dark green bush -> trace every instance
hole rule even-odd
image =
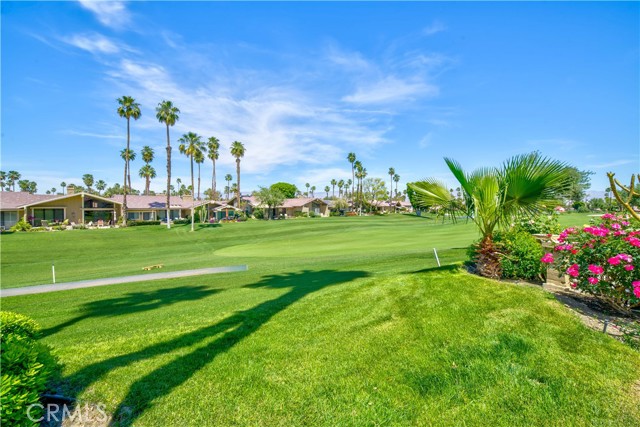
[[[52,356],[48,347],[36,341],[39,334],[39,327],[33,320],[25,316],[10,312],[0,312],[0,339],[0,363],[2,367],[2,373],[0,381],[0,418],[2,425],[13,426],[34,426],[39,424],[31,421],[40,418],[42,411],[41,406],[35,406],[27,413],[31,406],[39,403],[41,394],[46,390],[48,381],[57,370],[58,366],[56,359]]]
[[[294,213],[294,217],[296,218],[303,217],[308,217],[308,214],[305,212],[299,211],[295,211]]]
[[[129,220],[131,221],[127,221],[127,226],[135,226],[154,225],[160,225],[162,221],[156,220]]]
[[[172,221],[172,224],[178,225],[183,224],[189,224],[191,223],[190,219],[179,219],[181,220],[176,220]]]
[[[500,262],[502,270],[502,277],[510,279],[539,280],[543,277],[545,266],[540,260],[544,254],[541,244],[529,233],[520,229],[515,229],[510,231],[498,233],[494,237],[494,241],[499,249],[500,253]]]
[[[314,218],[322,216],[313,211],[310,211],[308,215],[309,215],[310,218]]]
[[[256,208],[253,212],[253,217],[256,219],[264,219],[265,216],[264,211],[264,210],[260,208]]]

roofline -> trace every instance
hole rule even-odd
[[[87,195],[98,199],[103,201],[112,203],[122,205],[122,202],[117,201],[114,199],[101,196],[90,193],[80,192],[81,193],[76,193],[64,195],[57,197],[49,199],[31,203],[19,206],[18,209],[25,208],[44,203],[48,203],[51,202],[65,199],[73,197],[78,196],[78,195],[83,196]]]

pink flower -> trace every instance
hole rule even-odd
[[[620,264],[620,259],[617,257],[612,257],[608,259],[608,263],[611,265],[616,265]]]
[[[620,230],[621,229],[621,225],[617,223],[613,223],[612,225],[611,223],[611,228],[616,230]]]
[[[572,281],[570,285],[573,289],[577,288],[577,283],[573,282]]]
[[[599,281],[599,279],[595,277],[590,277],[587,279],[590,284],[594,285],[598,283]]]
[[[624,266],[624,268],[626,271],[630,271],[634,270],[634,266],[630,264],[628,264]]]
[[[632,284],[634,289],[633,290],[634,295],[638,298],[640,298],[640,281],[634,281]]]
[[[604,272],[604,268],[598,265],[596,265],[591,264],[588,268],[590,272],[596,275],[602,274]]]
[[[616,258],[627,262],[631,262],[633,258],[630,255],[622,253],[617,255],[616,254]]]
[[[553,255],[551,253],[547,253],[541,258],[541,262],[546,263],[553,263],[554,261]]]
[[[579,273],[579,265],[577,264],[573,264],[567,269],[566,273],[571,276],[574,277],[578,277]]]
[[[614,219],[616,218],[614,214],[608,213],[606,214],[604,214],[600,217],[603,219]]]

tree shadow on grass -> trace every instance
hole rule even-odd
[[[259,282],[244,286],[248,288],[290,289],[275,299],[265,301],[249,309],[236,312],[223,320],[167,341],[152,345],[135,352],[110,358],[85,367],[66,379],[71,385],[81,385],[75,392],[80,392],[113,370],[181,349],[187,349],[214,337],[220,335],[208,343],[155,369],[139,378],[131,385],[127,395],[117,407],[111,425],[125,427],[132,426],[145,411],[153,406],[154,401],[167,395],[186,381],[196,372],[211,362],[219,355],[228,351],[255,332],[277,314],[306,296],[327,287],[346,283],[369,275],[363,271],[349,271],[321,270],[264,276]]]
[[[119,297],[99,300],[87,303],[82,306],[82,314],[58,325],[46,329],[42,331],[42,336],[45,337],[55,334],[66,328],[86,319],[98,317],[110,317],[147,311],[181,302],[197,300],[214,294],[221,291],[217,289],[211,289],[206,286],[180,286],[171,288],[158,289],[146,292],[132,292]]]

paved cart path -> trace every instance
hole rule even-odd
[[[108,285],[126,283],[166,279],[222,273],[240,272],[249,270],[247,265],[238,265],[236,266],[218,267],[158,273],[145,274],[130,276],[79,281],[56,284],[40,285],[6,289],[0,290],[0,297],[4,297],[51,292],[75,289]]]

